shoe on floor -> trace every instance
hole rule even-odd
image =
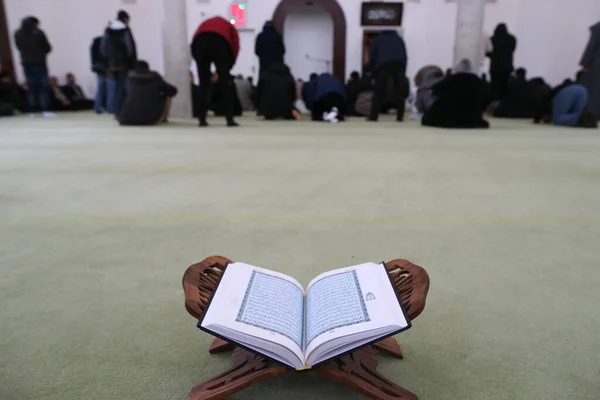
[[[55,114],[51,112],[43,112],[43,116],[46,118],[52,118],[56,117],[56,114]]]

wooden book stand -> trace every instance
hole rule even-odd
[[[378,373],[377,368],[377,359],[379,352],[402,360],[403,356],[397,339],[389,338],[314,368],[313,371],[321,376],[343,383],[362,393],[371,399],[382,400],[416,400],[417,396],[401,387]],[[232,365],[229,369],[205,382],[194,387],[189,395],[188,400],[214,400],[223,399],[265,378],[278,376],[295,370],[235,346],[235,344],[216,338],[209,349],[210,354],[233,350]],[[185,306],[188,313],[198,320],[202,316],[220,277],[230,260],[220,256],[213,256],[189,267],[183,277],[183,287],[185,294]],[[400,295],[406,311],[412,322],[424,309],[429,286],[429,276],[424,269],[405,260],[400,259],[391,261],[385,264],[394,285]]]

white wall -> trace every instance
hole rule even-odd
[[[66,72],[75,72],[87,93],[92,94],[96,79],[90,70],[89,47],[93,38],[101,33],[109,20],[114,19],[117,10],[123,8],[132,15],[131,25],[136,38],[140,57],[149,61],[153,68],[162,71],[164,65],[161,34],[162,14],[161,0],[130,0],[123,4],[123,0],[5,0],[10,32],[17,29],[23,16],[36,14],[54,47],[48,62],[52,73],[62,78]],[[600,0],[497,0],[496,4],[487,4],[485,30],[490,35],[498,22],[506,22],[519,41],[515,59],[516,65],[527,67],[531,76],[543,75],[552,83],[558,83],[567,76],[573,76],[589,34],[588,27],[600,18]],[[446,69],[452,65],[456,20],[456,4],[440,0],[421,0],[420,3],[412,2],[405,3],[403,31],[409,53],[408,73],[411,77],[424,64],[436,64]],[[256,73],[257,62],[254,56],[254,38],[262,28],[264,21],[271,18],[278,0],[248,0],[248,29],[243,32],[241,53],[234,72],[249,76]],[[338,0],[344,11],[347,22],[347,52],[346,73],[361,69],[362,31],[360,24],[361,0]],[[228,15],[228,0],[188,1],[188,36],[191,36],[201,21],[215,15]],[[19,56],[15,53],[15,60],[19,62]]]
[[[307,80],[312,72],[321,73],[332,72],[333,34],[333,21],[328,12],[317,6],[302,5],[294,8],[293,12],[286,17],[284,28],[284,38],[286,49],[285,61],[295,77]]]

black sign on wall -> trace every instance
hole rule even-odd
[[[403,13],[403,3],[399,2],[362,2],[361,19],[361,26],[401,26]]]

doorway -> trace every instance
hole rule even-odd
[[[333,55],[331,65],[332,74],[343,81],[345,80],[346,54],[346,34],[347,26],[344,13],[340,5],[337,0],[280,0],[274,12],[272,19],[277,30],[283,35],[285,22],[287,15],[294,10],[295,7],[303,5],[315,5],[323,9],[330,15],[333,25]]]
[[[332,73],[333,53],[333,22],[329,13],[318,5],[310,4],[303,4],[295,7],[288,13],[285,19],[283,36],[286,48],[285,61],[295,78],[300,78],[306,81],[311,73]]]
[[[371,41],[378,35],[383,31],[381,30],[364,30],[363,33],[362,50],[363,48],[362,55],[362,72],[363,76],[366,72],[371,72],[369,66],[370,53],[370,49]]]

